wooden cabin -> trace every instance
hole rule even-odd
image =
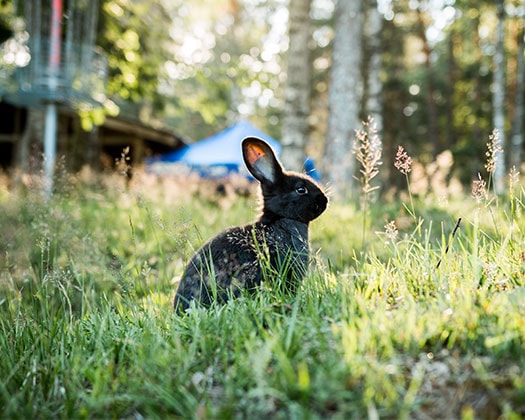
[[[121,158],[124,153],[129,162],[134,165],[140,165],[150,156],[159,155],[180,148],[186,144],[185,140],[169,129],[150,126],[136,119],[122,116],[116,117],[107,117],[102,125],[89,132],[82,130],[79,117],[75,111],[66,107],[60,107],[59,111],[57,128],[57,158],[63,159],[68,169],[75,171],[87,163],[96,169],[105,169],[114,165],[115,161]],[[42,154],[42,144],[44,125],[43,116],[38,116],[38,110],[31,115],[28,109],[12,105],[5,102],[0,102],[0,166],[7,171],[16,166],[20,166],[24,159],[39,160]],[[24,143],[27,150],[22,150]],[[27,123],[31,124],[30,130]]]

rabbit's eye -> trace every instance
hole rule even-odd
[[[308,191],[306,187],[302,186],[297,188],[296,189],[296,193],[300,195],[304,195],[308,193]]]

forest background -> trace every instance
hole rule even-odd
[[[109,70],[104,108],[81,110],[85,130],[96,129],[108,112],[137,117],[147,123],[167,126],[188,139],[199,140],[226,127],[241,118],[247,118],[284,144],[283,160],[286,166],[299,170],[305,155],[313,156],[336,194],[345,197],[356,188],[354,180],[357,170],[353,153],[355,133],[369,117],[373,118],[383,153],[382,190],[404,185],[404,178],[392,166],[398,146],[402,145],[420,166],[413,175],[424,179],[422,194],[432,187],[431,176],[440,169],[445,186],[469,185],[483,166],[486,144],[494,129],[505,153],[495,174],[496,184],[501,183],[506,168],[520,168],[523,137],[523,54],[525,5],[517,0],[475,2],[459,0],[361,0],[353,2],[325,0],[220,0],[212,2],[172,0],[101,0],[97,42],[107,55]],[[1,40],[11,36],[13,25],[13,1],[0,2]]]

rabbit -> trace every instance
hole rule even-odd
[[[224,303],[231,297],[238,297],[244,289],[251,293],[261,284],[262,280],[271,281],[273,277],[281,276],[281,283],[287,291],[294,293],[306,273],[309,260],[309,241],[308,236],[309,222],[321,215],[327,207],[328,199],[320,186],[308,176],[298,173],[285,171],[269,145],[264,141],[256,137],[245,137],[242,142],[242,151],[245,164],[250,173],[259,181],[262,192],[262,212],[254,223],[230,228],[220,233],[202,246],[190,260],[181,279],[174,301],[175,311],[185,311],[192,301],[203,306],[208,306],[214,301]]]

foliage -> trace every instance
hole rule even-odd
[[[10,21],[12,13],[12,2],[8,1],[1,1],[0,4],[0,43],[2,43],[8,39],[11,35]]]
[[[398,200],[370,206],[369,242],[366,252],[360,253],[362,216],[358,208],[334,204],[312,227],[313,248],[319,249],[313,268],[296,298],[274,293],[268,285],[252,298],[245,297],[208,310],[196,308],[183,317],[174,314],[171,307],[178,276],[194,249],[222,228],[254,218],[252,199],[228,196],[217,201],[196,196],[197,188],[187,182],[160,181],[137,175],[127,190],[123,179],[83,176],[61,178],[59,192],[47,203],[31,190],[14,192],[0,189],[0,266],[0,374],[0,409],[5,417],[261,417],[304,418],[345,417],[516,417],[525,415],[525,383],[523,379],[525,331],[523,319],[525,297],[523,187],[515,182],[510,197],[496,201],[487,193],[479,201],[467,196],[440,207],[432,195],[414,201],[415,221]],[[451,232],[458,217],[464,220],[453,238]],[[393,220],[396,229],[385,231],[384,224]]]
[[[119,105],[123,114],[136,116],[149,123],[161,123],[176,128],[178,133],[188,138],[199,139],[236,120],[239,115],[254,114],[259,111],[260,115],[270,117],[275,111],[265,98],[273,99],[273,91],[279,91],[279,58],[276,52],[266,53],[263,44],[271,25],[266,14],[272,3],[263,7],[249,2],[232,2],[224,0],[211,3],[198,0],[193,2],[156,0],[141,1],[105,0],[102,4],[99,44],[109,55],[110,74],[108,92]]]
[[[129,104],[153,105],[157,96],[158,71],[169,56],[165,43],[167,39],[165,33],[170,24],[170,11],[160,2],[154,2],[138,1],[132,2],[116,0],[101,2],[100,33],[98,39],[98,43],[108,55],[110,71],[108,85],[108,94],[122,100],[128,101]]]

